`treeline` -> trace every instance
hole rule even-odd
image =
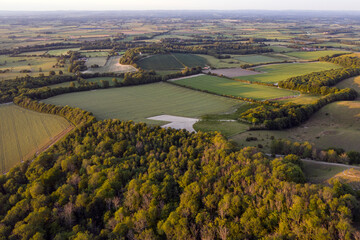
[[[27,52],[31,52],[49,50],[60,49],[69,48],[73,48],[80,47],[81,45],[81,43],[67,43],[62,42],[58,43],[49,43],[42,45],[36,45],[26,46],[9,49],[4,49],[0,50],[0,55],[15,55]]]
[[[349,67],[356,68],[360,68],[360,58],[348,56],[334,56],[332,57],[327,56],[319,58],[319,61],[324,61],[334,63],[340,65],[344,67],[351,68]]]
[[[52,114],[64,117],[65,118],[71,122],[76,126],[80,126],[79,125],[92,123],[96,121],[95,117],[91,113],[86,111],[79,108],[74,108],[67,106],[61,107],[63,106],[57,106],[50,104],[42,103],[27,97],[18,97],[14,99],[14,103],[19,106],[39,112],[44,113]]]
[[[301,143],[297,142],[292,142],[288,140],[279,139],[277,140],[273,140],[271,144],[271,154],[275,155],[278,154],[283,155],[294,154],[303,158],[316,160],[324,162],[328,162],[348,164],[360,164],[360,153],[355,151],[351,151],[345,152],[345,150],[340,148],[330,148],[326,150],[317,149],[312,145],[308,142]]]
[[[297,90],[302,92],[319,94],[324,95],[337,92],[339,89],[335,87],[329,87],[336,84],[341,81],[354,76],[360,75],[360,68],[351,68],[347,67],[349,68],[344,68],[327,70],[319,72],[315,72],[301,76],[293,77],[283,81],[280,81],[278,84],[279,87],[288,89]]]
[[[254,148],[245,148],[239,151],[234,151],[229,143],[222,136],[211,133],[194,133],[113,120],[92,123],[86,127],[80,127],[31,162],[25,162],[0,177],[0,238],[5,239],[207,239],[352,239],[360,233],[352,227],[352,222],[358,222],[359,211],[355,194],[348,186],[335,181],[329,186],[303,184],[305,180],[299,157],[292,155],[272,160]]]
[[[245,120],[249,123],[254,125],[251,129],[269,129],[273,130],[284,129],[294,127],[299,125],[307,120],[316,112],[324,106],[335,101],[352,100],[356,99],[357,93],[354,89],[346,88],[322,97],[312,104],[302,105],[291,103],[281,104],[277,103],[273,103],[257,105],[253,108],[252,108],[240,114],[240,119]]]

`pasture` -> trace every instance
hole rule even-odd
[[[273,136],[276,138],[288,139],[292,141],[303,142],[307,141],[322,149],[326,149],[330,147],[335,147],[342,148],[348,151],[352,150],[357,151],[360,149],[360,127],[360,101],[340,101],[329,104],[321,109],[316,113],[305,123],[297,127],[291,129],[275,131],[264,130],[258,131],[250,131],[236,135],[232,139],[237,142],[241,146],[263,144],[268,151],[271,141],[270,137]],[[258,138],[258,141],[250,142],[245,142],[246,138],[251,136]]]
[[[308,74],[313,72],[317,72],[332,69],[340,68],[340,66],[331,63],[323,62],[312,62],[308,63],[288,63],[268,65],[255,68],[258,72],[264,72],[260,74],[248,76],[240,76],[237,78],[244,80],[259,82],[270,83],[276,83],[280,81],[285,80],[291,77]]]
[[[280,62],[283,60],[281,59],[280,59],[264,55],[255,54],[253,55],[243,55],[233,56],[234,59],[245,62],[246,63],[252,64],[267,63]]]
[[[239,133],[244,132],[248,130],[249,126],[248,124],[242,123],[235,121],[229,121],[209,120],[201,120],[194,124],[194,128],[196,131],[200,131],[205,132],[214,131],[221,132],[224,136],[229,137]]]
[[[96,64],[100,66],[101,67],[102,67],[106,64],[107,60],[107,57],[90,57],[90,59],[89,57],[85,63],[85,64],[89,69],[92,65]]]
[[[61,117],[53,115],[40,113],[25,109],[12,104],[2,104],[0,107],[0,172],[4,172],[7,171],[21,161],[29,159],[39,152],[43,151],[47,146],[72,129],[72,125],[68,121]]]
[[[78,51],[81,49],[79,48],[66,48],[68,49],[63,49],[51,50],[47,51],[48,54],[58,56],[62,55],[66,55],[68,51]]]
[[[325,50],[327,51],[307,51],[291,52],[285,53],[286,55],[299,58],[299,59],[310,60],[316,60],[321,57],[327,56],[331,56],[335,54],[349,53],[345,51]]]
[[[97,119],[110,119],[133,120],[136,122],[144,122],[163,125],[165,123],[161,121],[148,120],[147,118],[160,115],[171,115],[184,117],[197,118],[207,114],[213,114],[226,112],[235,107],[244,104],[244,102],[214,95],[195,91],[167,83],[155,83],[144,85],[91,91],[65,94],[57,96],[44,100],[44,102],[59,105],[67,105],[84,109],[93,113]]]
[[[258,100],[262,100],[271,99],[290,96],[298,95],[298,92],[293,91],[260,85],[254,84],[250,84],[224,78],[213,76],[205,75],[195,77],[182,79],[174,81],[174,83],[185,86],[217,94],[224,95],[228,95],[238,97],[249,98]]]
[[[355,89],[360,95],[360,76],[356,76],[342,81],[337,84],[336,87],[341,88],[351,88]]]
[[[160,54],[146,57],[138,61],[137,63],[142,69],[149,70],[179,70],[188,67],[190,68],[199,66],[204,67],[207,63],[206,59],[196,55],[190,54],[172,53],[174,54]]]

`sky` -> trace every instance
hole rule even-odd
[[[9,10],[13,11],[20,10],[30,11],[47,10],[248,10],[252,9],[257,10],[360,10],[360,0],[60,0],[4,0],[0,6],[0,10]]]

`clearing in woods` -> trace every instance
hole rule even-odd
[[[105,65],[98,68],[91,68],[83,72],[84,73],[105,73],[112,72],[117,73],[134,72],[138,70],[134,67],[130,65],[123,65],[119,63],[120,57],[121,56],[112,56],[114,57],[110,57],[106,62]]]
[[[0,172],[4,173],[21,161],[29,159],[35,155],[35,154],[44,150],[50,145],[63,136],[73,128],[73,125],[63,118],[55,115],[40,113],[22,108],[12,104],[2,104],[0,107]]]

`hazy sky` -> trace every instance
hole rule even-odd
[[[233,10],[250,9],[273,10],[285,10],[289,9],[298,10],[360,10],[360,0],[215,0],[131,0],[4,0],[0,6],[0,10],[85,10],[169,10],[187,10],[191,9],[198,10]]]

